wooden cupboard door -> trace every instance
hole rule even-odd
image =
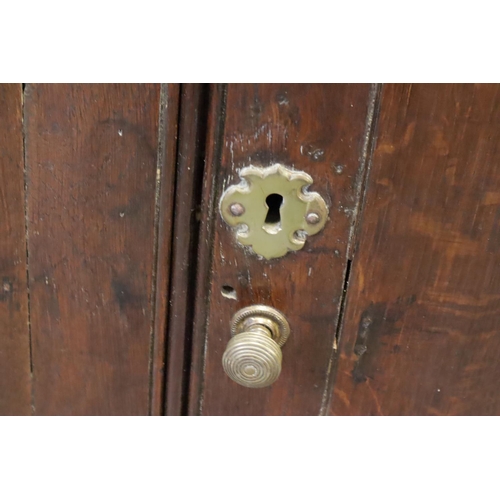
[[[0,102],[4,111],[0,125],[0,274],[0,414],[73,415],[181,415],[439,415],[498,414],[498,297],[500,186],[500,85],[231,84],[137,85],[0,85]],[[308,238],[303,249],[272,260],[261,259],[235,243],[234,232],[221,218],[218,204],[226,187],[238,183],[244,166],[266,167],[278,163],[313,176],[312,186],[327,202],[331,216],[321,232]],[[257,303],[277,308],[288,318],[292,332],[283,349],[283,371],[274,385],[259,389],[244,388],[229,379],[222,369],[222,355],[231,336],[229,322],[235,311]]]
[[[344,279],[350,262],[351,240],[364,175],[373,108],[376,91],[369,85],[345,85],[231,84],[213,87],[210,109],[207,160],[204,185],[205,198],[202,206],[203,228],[201,236],[198,281],[198,302],[196,308],[189,410],[191,414],[216,415],[307,415],[323,412],[329,391],[332,361],[336,345],[336,334],[345,286]],[[275,163],[305,171],[313,177],[311,189],[320,193],[330,207],[330,220],[321,233],[308,239],[304,249],[273,260],[258,259],[235,244],[234,234],[222,220],[218,211],[219,199],[225,187],[238,182],[238,170],[249,165],[266,167]],[[284,313],[292,327],[292,334],[283,349],[283,370],[279,379],[272,386],[261,389],[249,389],[236,384],[226,376],[221,365],[222,354],[230,338],[229,321],[237,309],[254,304],[273,306]],[[232,298],[222,295],[224,287],[233,289]]]
[[[27,235],[32,373],[33,412],[38,415],[144,415],[162,412],[164,323],[168,261],[169,224],[171,211],[170,180],[173,174],[172,140],[160,134],[176,135],[169,125],[176,119],[176,87],[133,85],[27,85],[24,95]]]
[[[377,143],[367,185],[366,199],[355,251],[339,348],[340,353],[331,411],[334,415],[499,415],[500,409],[499,377],[500,329],[500,85],[426,85],[387,85],[383,88]]]
[[[498,248],[500,193],[499,147],[500,87],[496,85],[395,85],[371,88],[361,85],[233,85],[216,87],[213,92],[205,183],[204,220],[201,240],[190,391],[190,413],[209,415],[292,415],[296,414],[369,415],[440,415],[499,414],[500,400],[497,390],[500,316],[497,308],[500,256]],[[320,234],[309,238],[304,249],[274,260],[258,259],[235,244],[234,236],[218,214],[218,204],[224,188],[238,182],[238,170],[250,164],[263,168],[278,162],[309,173],[315,179],[311,189],[319,192],[329,203],[331,219]],[[229,320],[238,309],[255,304],[271,305],[286,314],[293,332],[283,349],[283,369],[280,377],[271,387],[251,389],[240,386],[224,375],[221,359],[230,337]],[[222,294],[223,287],[234,292]]]

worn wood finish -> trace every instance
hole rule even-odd
[[[34,379],[34,405],[37,414],[98,414],[102,415],[147,414],[149,405],[151,333],[153,309],[151,303],[152,280],[154,267],[155,203],[157,165],[157,138],[159,103],[159,85],[29,85],[26,90],[26,158],[28,197],[31,315]]]
[[[156,258],[157,268],[153,294],[155,302],[154,336],[153,341],[152,376],[151,415],[162,415],[164,410],[166,347],[166,338],[169,296],[173,222],[175,178],[177,151],[179,102],[180,84],[163,84],[161,93],[159,133],[159,175],[157,179],[158,187],[158,248]]]
[[[229,85],[227,90],[226,115],[219,144],[221,148],[220,167],[214,152],[210,153],[217,167],[213,214],[215,226],[206,345],[204,362],[196,365],[205,371],[191,387],[196,390],[197,405],[191,404],[191,412],[212,415],[306,415],[320,412],[327,382],[346,267],[349,234],[357,207],[366,121],[370,91],[369,85]],[[329,204],[331,220],[320,234],[310,238],[303,250],[274,261],[264,261],[246,253],[235,245],[233,235],[218,215],[216,205],[224,187],[238,181],[237,169],[250,164],[265,167],[277,162],[305,171],[313,175],[314,183],[311,189],[319,192]],[[222,354],[230,337],[229,320],[240,307],[259,303],[274,306],[286,315],[292,327],[292,333],[284,349],[283,371],[278,381],[269,388],[255,390],[244,388],[234,383],[224,374],[221,363]],[[227,299],[220,294],[223,284],[234,287],[238,300]],[[209,140],[208,145],[217,149],[217,141]],[[201,346],[195,345],[195,352],[200,352]]]
[[[331,412],[337,415],[403,415],[487,415],[500,413],[500,394],[498,390],[500,343],[500,85],[389,85],[384,88],[377,143],[368,185],[367,196],[347,300],[346,318],[340,343],[340,359]]]
[[[0,261],[0,415],[31,415],[31,389],[28,299],[26,264],[25,217],[24,202],[24,170],[22,116],[22,88],[20,84],[0,84]]]
[[[196,252],[198,244],[201,186],[203,175],[205,142],[206,136],[206,101],[205,84],[182,84],[180,111],[178,157],[175,190],[174,236],[172,242],[172,262],[170,302],[168,327],[166,415],[180,415],[186,412],[186,394],[191,354],[191,342],[194,311],[195,280],[196,274]]]

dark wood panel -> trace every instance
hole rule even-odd
[[[22,116],[22,84],[0,84],[0,270],[0,415],[31,415],[31,385],[27,278],[26,268],[26,255],[24,193],[24,170]]]
[[[148,413],[150,386],[150,359],[153,319],[151,299],[154,263],[155,207],[157,167],[157,139],[159,104],[159,85],[29,85],[26,90],[26,148],[28,199],[31,315],[34,379],[34,401],[36,414],[96,414],[111,415]]]
[[[225,104],[214,104],[220,111],[221,124],[211,124],[208,159],[216,167],[209,172],[215,180],[215,195],[207,198],[212,200],[212,219],[206,217],[204,225],[215,224],[215,233],[210,241],[213,254],[211,275],[204,278],[210,281],[210,300],[206,337],[197,336],[194,355],[196,372],[193,377],[191,412],[212,415],[269,415],[318,414],[321,410],[327,384],[348,256],[349,237],[356,213],[365,147],[365,125],[371,94],[369,85],[245,85],[228,85]],[[225,226],[217,212],[216,206],[223,187],[238,181],[237,169],[251,164],[264,167],[277,162],[308,172],[315,179],[311,190],[317,190],[329,203],[331,219],[322,232],[309,240],[303,250],[272,261],[261,260],[244,252],[235,245],[232,232]],[[292,327],[292,334],[283,350],[283,370],[278,382],[264,389],[248,389],[235,384],[224,374],[221,363],[222,354],[230,337],[229,320],[240,307],[259,303],[274,306],[286,315]],[[237,295],[237,301],[221,296],[223,284],[233,287]],[[219,89],[213,96],[221,102],[225,96]],[[207,181],[204,192],[211,193],[213,188]],[[217,150],[221,147],[220,166]]]
[[[500,340],[500,85],[387,85],[383,91],[378,139],[370,174],[366,201],[348,295],[345,322],[340,343],[340,359],[331,412],[338,415],[374,414],[395,415],[405,414],[432,415],[499,414]]]
[[[180,84],[163,84],[161,95],[161,111],[159,129],[159,165],[160,175],[157,180],[159,184],[158,225],[158,249],[156,258],[157,266],[154,295],[155,295],[155,317],[153,347],[152,376],[151,415],[160,415],[164,414],[165,389],[166,337],[169,300],[172,241],[173,217],[175,193],[175,176],[177,156],[177,145]]]

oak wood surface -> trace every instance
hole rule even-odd
[[[151,345],[152,337],[152,284],[154,264],[155,206],[156,191],[159,85],[28,85],[25,97],[27,187],[28,195],[29,265],[34,382],[34,404],[37,415],[89,414],[104,415],[147,414],[149,410]]]
[[[27,85],[24,97],[21,85],[0,85],[0,210],[0,414],[182,415],[313,415],[326,412],[335,415],[495,415],[500,413],[499,379],[500,273],[500,89],[499,85],[384,85],[377,120],[371,121],[379,94],[367,85],[217,84],[155,85]],[[241,249],[217,211],[223,189],[239,181],[238,169],[251,164],[264,167],[278,162],[309,173],[315,181],[309,190],[320,192],[330,207],[330,219],[322,232],[309,238],[303,250],[267,262]],[[239,308],[258,303],[274,306],[287,316],[293,331],[283,350],[283,372],[274,386],[258,390],[239,387],[223,373],[221,358],[230,336],[229,320]],[[234,287],[236,301],[221,294],[222,286]],[[375,148],[365,177],[373,130]],[[23,114],[26,166],[23,156]]]
[[[348,257],[348,241],[357,208],[359,189],[362,178],[366,120],[371,92],[369,85],[252,85],[230,84],[226,90],[217,89],[213,94],[225,104],[212,106],[220,111],[221,124],[211,124],[208,142],[210,173],[217,185],[205,184],[206,199],[212,199],[211,216],[204,219],[204,226],[213,224],[215,234],[205,230],[205,238],[214,238],[202,243],[212,249],[211,272],[204,278],[211,284],[206,336],[195,336],[192,392],[190,413],[212,415],[299,415],[317,414],[322,411],[332,355]],[[330,207],[330,220],[320,234],[309,238],[303,250],[272,261],[261,260],[237,247],[232,231],[224,224],[217,212],[217,204],[224,187],[239,182],[237,170],[250,164],[265,167],[277,162],[308,172],[314,180],[311,190],[320,192]],[[274,306],[286,315],[293,331],[283,350],[283,371],[278,381],[270,387],[257,390],[244,388],[231,381],[223,372],[221,358],[230,336],[228,321],[237,310],[250,304],[264,304]],[[223,285],[234,287],[238,300],[222,297],[221,290]],[[220,147],[220,162],[216,149]]]
[[[336,415],[499,415],[500,409],[498,382],[500,375],[500,188],[500,86],[496,85],[386,85],[383,90],[377,143],[367,186],[367,194],[353,263],[345,316],[340,342],[340,357],[331,410]]]
[[[0,288],[0,415],[31,415],[31,386],[28,299],[26,261],[24,171],[22,115],[22,84],[0,84]]]

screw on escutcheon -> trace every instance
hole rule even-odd
[[[310,224],[315,224],[319,223],[320,219],[320,217],[317,213],[313,212],[311,212],[306,215],[306,221]]]
[[[229,208],[230,213],[234,216],[240,216],[244,214],[245,213],[245,209],[242,204],[238,203],[233,203]]]

